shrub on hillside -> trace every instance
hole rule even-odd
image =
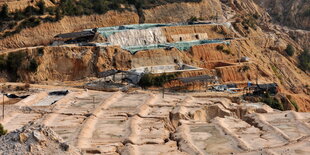
[[[271,96],[267,94],[266,96],[261,99],[261,102],[263,102],[270,106],[272,108],[277,109],[283,111],[284,111],[284,108],[281,102],[276,99],[276,98]]]
[[[305,49],[298,58],[299,60],[299,66],[302,70],[306,71],[310,71],[310,53],[308,49]]]
[[[0,138],[3,134],[4,136],[7,132],[7,129],[6,131],[1,123],[0,124]]]
[[[241,19],[243,19],[242,22],[241,22],[245,29],[249,29],[249,27],[253,28],[255,31],[257,28],[257,22],[256,20],[260,17],[257,15],[249,15],[245,16]]]
[[[289,46],[288,44],[285,50],[285,51],[289,56],[293,56],[295,52],[294,47],[293,46],[289,44]]]
[[[143,75],[138,84],[142,87],[145,88],[153,86],[160,87],[161,87],[166,83],[176,78],[179,74],[180,73],[174,73],[168,74],[164,73],[158,76],[148,73],[147,73]]]
[[[218,51],[221,51],[225,48],[221,45],[217,45],[216,48]]]
[[[17,29],[22,29],[27,28],[34,27],[39,25],[41,21],[41,19],[33,17],[31,17],[25,20],[19,25]]]
[[[36,3],[36,6],[39,8],[38,13],[42,15],[44,15],[46,10],[45,2],[42,0],[40,0],[40,1]]]
[[[9,5],[5,4],[3,5],[2,5],[0,13],[0,19],[5,19],[9,18],[9,15],[8,6]]]
[[[231,52],[229,49],[225,49],[223,50],[222,51],[222,52],[228,55],[232,53]]]
[[[2,71],[6,69],[6,60],[4,56],[5,55],[0,55],[0,71]]]
[[[189,22],[190,24],[195,22],[198,21],[198,18],[194,16],[193,16],[187,20],[188,24]]]
[[[237,71],[241,72],[245,72],[251,69],[250,68],[248,65],[244,65],[246,66],[243,66]]]
[[[32,72],[36,72],[39,65],[38,64],[36,60],[34,59],[33,58],[30,62],[28,69],[28,70]]]

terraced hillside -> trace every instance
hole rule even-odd
[[[0,121],[8,130],[12,131],[25,125],[30,121],[43,124],[51,128],[66,142],[80,149],[86,154],[210,154],[267,154],[271,153],[282,154],[308,154],[310,143],[310,114],[291,111],[280,112],[260,103],[234,103],[224,94],[214,97],[210,94],[165,94],[164,99],[161,94],[141,91],[130,93],[115,92],[113,93],[77,90],[73,90],[67,95],[57,99],[56,103],[46,99],[54,96],[46,95],[46,91],[52,91],[44,89],[15,104],[7,105],[5,119]],[[42,102],[46,104],[37,104]]]

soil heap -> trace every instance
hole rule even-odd
[[[62,154],[73,155],[80,154],[78,150],[64,142],[62,138],[61,138],[52,130],[50,128],[43,125],[37,124],[31,122],[22,128],[18,129],[7,134],[1,137],[0,138],[0,154],[41,154],[43,150],[45,154]]]

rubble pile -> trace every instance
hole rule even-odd
[[[71,155],[80,154],[80,151],[64,142],[55,132],[48,127],[43,125],[37,124],[31,122],[22,128],[18,129],[0,137],[0,154],[42,154],[43,151],[45,155],[46,154],[69,154]]]

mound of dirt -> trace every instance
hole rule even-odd
[[[48,127],[32,122],[22,128],[18,129],[7,134],[1,137],[0,138],[0,154],[42,154],[43,151],[45,155],[46,154],[66,154],[70,155],[81,154],[78,149],[74,148],[75,147],[70,146],[66,143],[52,130]]]

